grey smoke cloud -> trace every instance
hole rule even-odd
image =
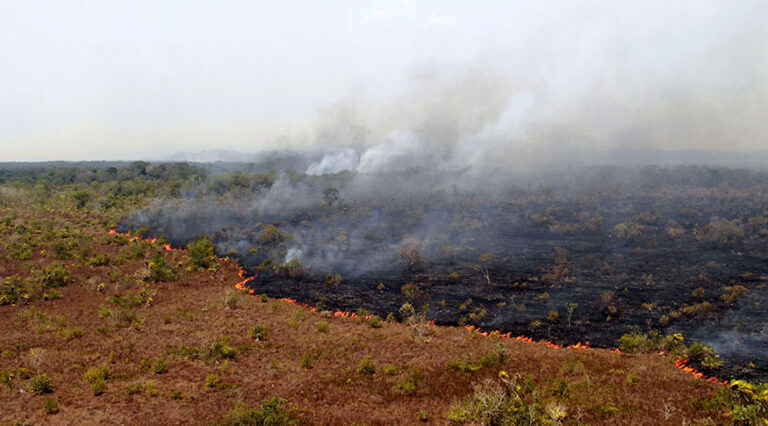
[[[545,161],[557,152],[617,148],[764,150],[767,132],[763,113],[768,105],[768,5],[761,1],[527,2],[376,1],[371,3],[344,1],[320,6],[301,0],[266,4],[232,0],[216,4],[177,1],[116,3],[65,2],[55,5],[32,1],[0,4],[0,47],[5,65],[0,72],[0,159],[80,159],[156,157],[173,152],[219,149],[248,151],[353,147],[362,158],[369,147],[398,163],[407,144],[418,153],[425,151],[446,169],[481,164],[501,169],[510,163]],[[378,156],[365,161],[374,167]]]

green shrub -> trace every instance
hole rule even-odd
[[[552,395],[557,397],[564,398],[569,398],[571,394],[569,384],[565,378],[557,377],[547,389]]]
[[[410,395],[415,393],[418,384],[419,384],[424,380],[419,370],[415,368],[412,368],[407,376],[399,378],[391,390],[393,393],[400,394]]]
[[[467,355],[465,359],[461,361],[454,359],[449,360],[446,364],[446,368],[453,370],[458,370],[463,372],[467,374],[472,374],[476,372],[481,369],[481,366],[473,363],[471,357],[471,355]]]
[[[21,304],[28,303],[32,297],[32,290],[29,284],[21,277],[17,275],[4,278],[0,283],[0,305],[15,304]]]
[[[175,348],[168,349],[168,353],[182,359],[195,359],[199,358],[200,354],[199,349],[187,345],[182,343]]]
[[[199,240],[190,242],[187,246],[187,253],[191,266],[195,269],[210,269],[218,266],[217,258],[215,254],[215,245],[208,236],[206,236]]]
[[[52,385],[49,379],[46,374],[41,374],[31,378],[29,384],[29,391],[37,394],[52,393],[53,389]]]
[[[619,339],[619,347],[622,352],[635,353],[639,351],[643,348],[645,341],[645,336],[641,334],[632,332],[622,335]]]
[[[147,381],[142,385],[142,389],[143,389],[146,396],[152,397],[157,396],[159,393],[156,383],[153,381]]]
[[[700,363],[706,367],[711,368],[716,368],[723,365],[723,363],[716,351],[709,345],[697,342],[693,342],[688,348],[686,352],[687,357],[691,361]]]
[[[205,386],[210,389],[216,389],[218,386],[219,382],[219,378],[216,374],[211,374],[206,377],[205,384]]]
[[[40,284],[45,288],[63,287],[69,284],[73,281],[69,267],[64,264],[59,262],[55,262],[44,268],[42,271],[40,279]]]
[[[102,394],[106,389],[106,381],[100,378],[93,381],[92,384],[91,388],[93,395],[97,396]]]
[[[105,266],[109,265],[110,261],[109,256],[105,253],[101,252],[89,258],[85,263],[89,266]]]
[[[203,361],[207,364],[217,363],[226,359],[234,359],[238,353],[237,349],[229,345],[229,336],[223,336],[222,339],[213,341],[205,350],[202,355]]]
[[[251,327],[248,331],[248,337],[255,340],[260,341],[266,341],[268,336],[268,327],[258,324]]]
[[[383,366],[381,370],[382,374],[389,376],[393,376],[396,375],[399,370],[397,366],[391,364],[387,364]]]
[[[91,193],[85,190],[80,190],[72,193],[72,198],[77,208],[81,209],[85,207],[85,206],[91,198]]]
[[[367,320],[367,324],[372,328],[380,328],[381,326],[381,319],[378,315],[374,315]]]
[[[162,358],[158,358],[152,365],[151,367],[152,371],[156,374],[164,374],[167,372],[168,368],[166,361]]]
[[[131,395],[138,394],[142,389],[142,384],[138,383],[134,383],[136,384],[131,384],[126,386],[125,391],[126,395],[130,396]]]
[[[62,328],[59,330],[59,334],[68,341],[77,338],[81,338],[84,333],[82,327],[74,327],[72,328]]]
[[[83,378],[84,382],[92,384],[99,380],[107,380],[109,375],[108,368],[104,366],[99,367],[93,367],[89,369],[84,373]]]
[[[364,375],[371,375],[375,374],[376,370],[374,363],[373,363],[371,355],[366,355],[361,361],[358,366],[358,373]]]
[[[54,414],[58,413],[59,410],[58,405],[56,398],[52,397],[48,397],[47,399],[46,397],[44,404],[43,411],[48,414]]]
[[[175,274],[172,268],[168,266],[162,253],[156,253],[155,255],[149,263],[148,267],[150,272],[150,279],[154,282],[171,281],[175,278]]]
[[[313,366],[313,362],[314,358],[310,352],[304,352],[302,355],[300,363],[301,367],[307,369],[311,369]]]
[[[288,426],[302,424],[301,420],[292,410],[284,408],[285,399],[276,396],[262,403],[260,409],[247,409],[243,402],[238,403],[222,420],[219,425],[223,426],[260,425],[283,425]]]
[[[495,349],[491,352],[485,355],[480,361],[480,365],[484,367],[493,367],[501,365],[506,362],[507,351],[502,343],[498,343]]]

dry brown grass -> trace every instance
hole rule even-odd
[[[462,328],[432,328],[425,339],[414,340],[407,325],[383,323],[381,328],[372,328],[360,319],[326,317],[310,310],[299,316],[294,305],[274,300],[263,303],[249,296],[234,310],[222,302],[238,278],[235,267],[223,265],[218,272],[188,272],[177,282],[152,284],[158,291],[154,305],[132,308],[139,321],[136,328],[126,324],[114,325],[111,317],[100,318],[99,311],[106,306],[116,313],[121,309],[105,300],[116,291],[111,284],[101,294],[92,283],[106,281],[109,267],[87,267],[69,260],[76,282],[60,290],[62,299],[35,302],[25,306],[0,306],[0,369],[23,367],[49,375],[60,412],[50,415],[43,412],[45,397],[24,391],[2,389],[1,424],[19,420],[31,423],[128,424],[214,423],[241,400],[253,405],[276,394],[288,400],[301,416],[314,424],[399,424],[419,423],[418,411],[425,410],[432,423],[446,423],[443,415],[449,407],[471,393],[473,384],[497,376],[500,369],[524,375],[532,374],[545,401],[554,398],[545,391],[558,376],[568,381],[573,396],[562,400],[572,421],[577,412],[583,413],[581,421],[592,424],[657,424],[665,422],[665,403],[672,423],[707,418],[721,423],[723,412],[696,412],[690,402],[708,398],[717,386],[695,378],[675,368],[672,359],[653,355],[625,355],[603,350],[552,349],[541,345],[472,335]],[[198,359],[183,359],[170,353],[181,345],[203,348],[227,334],[230,345],[240,350],[235,359],[208,364]],[[501,343],[507,349],[509,362],[502,367],[485,368],[472,375],[446,368],[446,362],[473,354],[475,361]],[[70,327],[82,326],[84,336],[66,341],[54,329],[38,331],[35,317],[20,321],[21,313],[34,309],[52,318],[60,315]],[[94,365],[110,368],[106,391],[97,397],[81,376]],[[424,378],[412,395],[394,393],[391,388],[412,369],[418,369]],[[153,397],[143,390],[128,396],[126,388],[153,380],[159,392]],[[269,328],[267,341],[249,339],[247,330],[257,323]],[[163,357],[168,363],[167,374],[154,374],[141,360],[152,362]],[[359,363],[369,354],[378,372],[372,375],[358,373]],[[142,260],[119,266],[125,275],[145,267]],[[206,377],[214,373],[225,386],[215,390],[206,386]],[[4,271],[21,271],[19,263],[1,256]],[[94,244],[94,249],[116,255],[119,247]],[[42,353],[32,366],[30,349],[45,348]],[[317,332],[317,322],[328,322],[328,332]],[[312,358],[312,368],[302,368],[302,356]],[[397,366],[393,375],[384,373],[384,365]],[[169,397],[174,390],[181,393],[180,400]],[[34,262],[45,263],[47,258],[35,258]]]

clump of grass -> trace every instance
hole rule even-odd
[[[177,357],[183,359],[195,359],[199,358],[200,354],[199,349],[187,345],[183,343],[178,346],[179,347],[169,349],[168,352],[169,354]]]
[[[216,389],[219,383],[219,377],[215,374],[211,374],[206,377],[205,384],[205,386],[210,389]]]
[[[329,328],[329,326],[327,322],[317,322],[316,324],[315,322],[316,330],[319,332],[323,333],[327,333]]]
[[[485,355],[480,361],[480,365],[484,367],[493,367],[497,366],[502,365],[506,362],[507,358],[507,351],[502,343],[498,343],[495,349],[491,352]]]
[[[302,355],[300,363],[301,367],[307,369],[311,369],[313,366],[313,358],[311,353],[309,352],[304,352]]]
[[[49,379],[46,374],[41,374],[31,378],[29,384],[29,391],[38,394],[53,393],[53,387]]]
[[[220,340],[215,340],[203,351],[202,358],[206,364],[211,364],[218,363],[223,360],[229,359],[233,359],[238,355],[238,350],[234,347],[230,346],[228,336],[224,335]]]
[[[301,420],[296,413],[291,410],[284,407],[286,400],[276,396],[271,399],[263,402],[260,408],[247,409],[244,402],[238,403],[222,420],[219,424],[223,426],[256,425],[282,425],[289,426],[301,424]]]
[[[106,389],[106,381],[103,379],[98,379],[93,382],[91,387],[92,393],[96,396],[101,395]]]
[[[162,358],[157,358],[155,362],[152,364],[151,368],[154,373],[159,375],[160,374],[164,374],[168,371],[168,367],[166,361]]]
[[[389,376],[393,376],[396,375],[399,370],[397,366],[390,364],[386,364],[381,368],[381,372],[385,375]]]
[[[268,327],[258,324],[251,327],[248,331],[248,337],[255,340],[260,341],[266,341],[268,334]]]
[[[411,395],[416,392],[417,386],[424,380],[419,370],[415,368],[411,368],[408,375],[400,378],[391,389],[393,393],[398,394]]]
[[[58,403],[55,397],[49,397],[45,399],[45,400],[43,408],[43,411],[48,414],[55,414],[59,412]]]
[[[232,310],[236,310],[241,309],[244,307],[246,297],[243,291],[229,289],[226,295],[224,303],[226,307]]]
[[[358,366],[358,373],[364,375],[371,375],[375,374],[376,370],[374,363],[370,354],[364,357],[361,361]]]
[[[381,319],[378,315],[374,315],[367,320],[367,324],[372,328],[380,328],[381,326]]]
[[[78,327],[68,328],[64,327],[59,329],[59,333],[66,341],[72,340],[76,338],[80,338],[83,336],[84,332],[82,327]]]
[[[107,380],[109,375],[108,368],[104,366],[99,367],[93,367],[89,369],[84,373],[83,377],[83,381],[87,383],[92,384],[98,380]]]
[[[447,362],[446,365],[447,368],[453,370],[458,370],[463,372],[466,374],[472,374],[476,372],[482,368],[482,366],[474,363],[471,358],[471,355],[467,355],[463,361],[460,361],[456,359],[452,359]]]
[[[151,381],[147,381],[142,385],[142,389],[143,389],[146,396],[152,397],[157,396],[159,393],[157,386],[155,382],[150,380]]]

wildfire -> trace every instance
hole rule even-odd
[[[512,336],[511,332],[503,333],[499,330],[487,332],[471,325],[463,327],[471,333],[476,333],[482,336],[504,339],[512,339],[528,343],[544,345],[546,347],[556,349],[575,349],[579,350],[592,349],[588,341],[567,346],[562,346],[546,340],[537,341],[530,337],[524,336]],[[675,363],[675,367],[693,375],[696,379],[705,379],[709,382],[725,386],[729,381],[721,380],[716,377],[706,378],[705,374],[688,365],[689,359],[677,359]],[[246,291],[251,295],[255,294],[255,290],[247,287],[248,283],[255,280],[256,276],[246,277],[247,272],[244,267],[239,266],[238,276],[244,279],[233,286],[239,290]],[[139,240],[151,243],[157,242],[157,238],[142,238],[132,235],[128,232],[122,234],[113,229],[108,231],[108,235],[119,235],[128,237],[131,242]],[[282,301],[317,313],[318,309],[290,298],[281,298]],[[333,311],[332,316],[342,318],[356,318],[360,317],[355,312],[343,311]],[[167,251],[185,252],[185,249],[174,248],[167,242],[163,247]],[[229,266],[236,265],[229,258],[219,258],[219,261]],[[435,327],[435,320],[431,320],[426,325],[430,327]],[[610,350],[615,353],[621,353],[619,348]],[[373,318],[373,314],[365,316],[365,319]]]
[[[706,378],[705,374],[689,366],[688,365],[689,359],[679,359],[675,361],[675,367],[693,375],[696,379],[702,379]],[[708,382],[718,384],[723,386],[727,385],[728,381],[721,380],[716,377],[712,377],[707,379]]]
[[[158,238],[140,238],[142,237],[132,235],[130,232],[121,233],[113,229],[108,231],[108,235],[116,235],[128,237],[130,242],[137,241],[142,241],[154,244],[158,241]],[[172,251],[185,252],[185,249],[177,248],[173,248],[170,244],[166,243],[164,246],[165,251]]]
[[[563,349],[561,348],[576,349],[591,349],[588,341],[584,343],[579,342],[575,344],[567,346],[558,345],[550,341],[544,340],[537,341],[530,337],[524,336],[512,336],[511,332],[503,333],[498,330],[488,332],[482,331],[477,327],[470,325],[463,327],[471,333],[476,333],[482,336],[499,338],[504,339],[512,339],[529,343],[540,344],[550,348]]]

